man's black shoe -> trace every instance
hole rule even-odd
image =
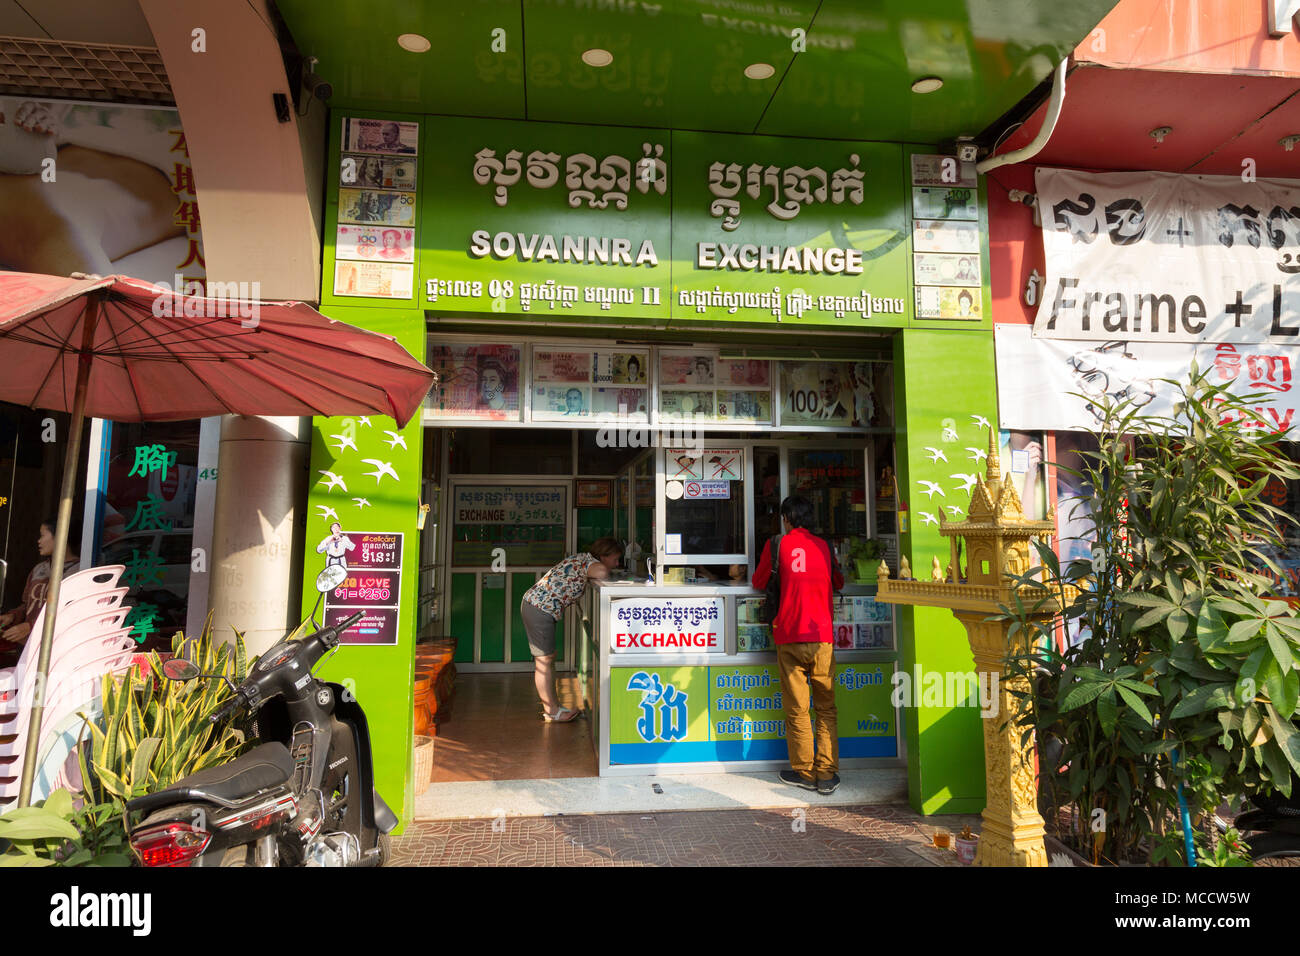
[[[784,770],[779,773],[781,781],[808,790],[814,791],[818,789],[817,783],[813,780],[805,777],[793,770]]]
[[[822,795],[828,795],[834,792],[840,784],[840,777],[836,774],[827,779],[817,781],[816,786],[817,792]]]

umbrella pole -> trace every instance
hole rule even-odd
[[[88,299],[83,326],[83,342],[78,358],[77,378],[58,509],[50,575],[36,676],[35,689],[22,768],[18,807],[29,806],[38,757],[48,673],[68,540],[88,385],[92,356],[91,352],[100,303],[96,294]]]

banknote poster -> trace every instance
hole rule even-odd
[[[631,388],[599,387],[592,390],[592,412],[596,417],[605,418],[627,419],[636,422],[648,422],[648,388]]]
[[[660,353],[660,386],[689,385],[715,385],[714,370],[715,357],[709,354]]]
[[[645,384],[647,380],[647,370],[648,358],[647,354],[627,353],[613,353],[609,356],[611,380],[615,384]],[[604,379],[598,375],[597,382]]]
[[[504,420],[520,420],[519,386],[520,348],[509,345],[441,345],[429,348],[427,366],[438,374],[438,379],[426,400],[426,405],[432,417]]]
[[[533,363],[532,378],[535,383],[590,383],[592,379],[593,356],[591,351],[576,352],[535,349],[533,353]]]
[[[977,174],[974,162],[960,162],[956,157],[931,154],[913,154],[910,158],[911,162],[912,184],[922,186],[937,186],[950,185],[972,187],[977,186]]]
[[[726,391],[718,390],[717,395],[717,417],[722,420],[744,422],[771,422],[771,390],[759,391]]]
[[[717,364],[717,382],[719,386],[770,388],[770,360],[719,360]]]
[[[343,152],[374,153],[401,155],[414,155],[418,152],[419,124],[414,122],[402,122],[387,120],[345,117],[343,121]]]
[[[920,319],[937,319],[978,321],[981,317],[981,297],[978,289],[954,287],[925,287],[919,286],[915,288],[916,317]]]
[[[915,220],[913,224],[913,248],[916,253],[933,252],[966,253],[972,255],[979,255],[979,235],[976,223],[959,220]]]
[[[414,159],[370,154],[345,154],[340,158],[340,185],[362,188],[412,190],[416,188],[417,163]]]
[[[979,257],[975,255],[922,253],[914,255],[914,281],[916,285],[941,286],[963,286],[976,287],[980,285],[980,272]]]
[[[660,417],[669,420],[690,420],[702,418],[712,418],[714,414],[714,395],[712,391],[661,391],[660,396]]]
[[[933,219],[978,220],[977,190],[973,187],[933,187],[919,186],[913,188],[913,219]]]
[[[336,259],[352,259],[414,263],[415,234],[414,229],[365,225],[339,224],[337,228],[335,252]]]
[[[781,362],[781,418],[782,424],[832,425],[847,426],[854,422],[854,385],[849,364],[840,362]]]
[[[590,395],[591,389],[585,386],[545,385],[534,386],[532,411],[534,419],[570,419],[590,417],[591,413]]]
[[[415,222],[416,196],[415,192],[402,192],[340,188],[339,193],[339,204],[338,221],[348,223],[375,223],[393,226],[413,226]]]
[[[376,297],[399,299],[408,299],[412,297],[414,266],[410,264],[338,260],[335,264],[334,295],[341,296]]]

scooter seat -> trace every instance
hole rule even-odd
[[[292,777],[293,765],[291,755],[283,744],[276,742],[262,744],[231,762],[202,770],[180,780],[170,787],[132,800],[127,805],[127,811],[145,812],[171,804],[189,801],[203,801],[225,806],[237,803],[263,790],[284,784]]]

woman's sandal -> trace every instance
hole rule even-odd
[[[560,707],[554,715],[543,712],[544,719],[549,722],[568,722],[573,720],[579,715],[579,711],[563,707]]]

